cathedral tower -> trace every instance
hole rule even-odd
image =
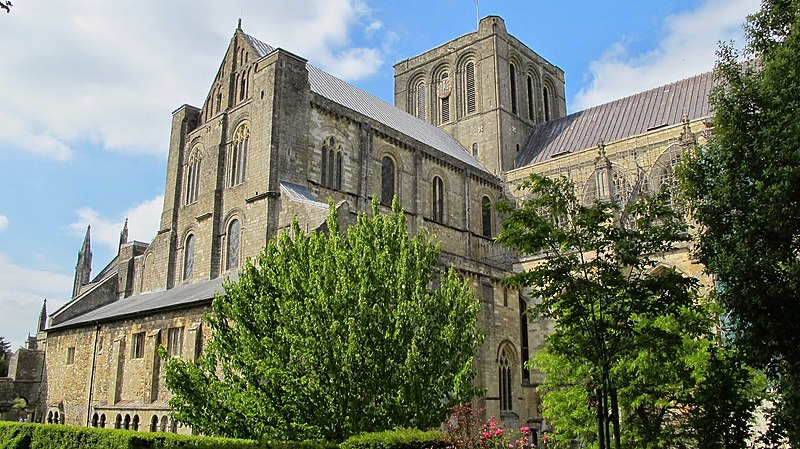
[[[470,33],[395,65],[395,105],[409,113],[440,127],[452,135],[483,165],[490,171],[497,174],[514,168],[514,161],[534,126],[566,115],[563,71],[544,59],[514,37],[507,33],[503,19],[497,16],[489,16],[482,19],[476,32]]]
[[[91,268],[92,256],[90,238],[90,231],[91,227],[87,226],[85,237],[81,249],[78,253],[77,261],[76,265],[72,297],[76,297],[79,295],[81,287],[89,283],[91,274]]]

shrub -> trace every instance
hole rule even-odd
[[[352,436],[340,445],[340,449],[442,449],[447,446],[445,434],[439,431],[424,431],[416,429],[397,429],[389,431],[368,433]]]

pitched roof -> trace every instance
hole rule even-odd
[[[709,95],[714,82],[713,72],[707,72],[702,74],[584,110],[543,124],[533,129],[524,148],[517,157],[515,164],[517,168],[546,161],[553,157],[594,147],[601,141],[607,143],[642,134],[658,128],[675,125],[681,122],[683,113],[687,113],[691,120],[710,116]]]
[[[391,105],[376,97],[310,64],[307,64],[309,80],[311,91],[334,102],[383,124],[471,166],[484,172],[489,173],[458,141],[449,134],[441,129]],[[276,49],[275,48],[245,33],[245,37],[262,58]]]
[[[229,277],[220,277],[215,279],[177,286],[168,290],[140,294],[118,300],[112,303],[50,327],[46,330],[51,330],[119,319],[144,313],[148,313],[160,310],[192,306],[207,302],[214,298],[215,293],[225,293],[221,283]],[[238,274],[234,273],[229,278],[234,281],[238,280]]]

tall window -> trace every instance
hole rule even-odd
[[[182,342],[183,328],[175,327],[177,328],[169,328],[167,335],[167,350],[170,355],[175,356],[180,356],[181,352]]]
[[[476,93],[475,70],[475,63],[471,61],[465,65],[465,114],[472,114],[476,112]]]
[[[527,304],[520,294],[519,303],[520,329],[521,355],[521,366],[523,383],[530,383],[530,373],[526,365],[529,359],[529,346],[528,327]]]
[[[433,178],[432,195],[432,219],[440,223],[443,223],[444,213],[444,184],[442,178],[436,176]]]
[[[529,119],[534,120],[535,114],[534,108],[533,93],[533,80],[531,75],[528,75],[526,79],[527,88],[526,93],[527,91],[527,97],[528,115]]]
[[[229,270],[238,268],[240,249],[240,221],[235,219],[230,224],[228,228],[227,235],[226,269]]]
[[[482,235],[487,238],[492,238],[492,230],[491,201],[487,196],[483,196],[481,201],[482,211]]]
[[[247,95],[248,80],[248,76],[246,72],[243,72],[240,77],[239,94],[239,100],[241,101],[245,99]]]
[[[384,156],[382,160],[381,175],[381,204],[386,205],[391,205],[393,199],[395,194],[395,165],[393,160],[389,156]]]
[[[192,279],[193,275],[193,270],[195,251],[195,236],[191,234],[187,237],[185,242],[184,249],[184,260],[183,275],[183,279],[186,280]]]
[[[477,158],[478,154],[478,143],[476,142],[472,144],[472,153],[473,157]]]
[[[420,80],[416,85],[415,89],[416,91],[416,116],[421,119],[425,121],[425,107],[426,103],[425,82]]]
[[[499,385],[500,407],[500,411],[508,411],[512,410],[512,363],[513,357],[509,346],[505,345],[501,352],[498,362],[498,375]]]
[[[551,119],[550,102],[550,90],[547,85],[543,85],[543,95],[544,117],[545,121],[549,121]]]
[[[228,165],[228,185],[233,186],[241,184],[245,180],[246,159],[250,133],[248,124],[244,123],[238,127],[234,135],[233,143],[230,149],[230,155]]]
[[[517,100],[516,77],[516,68],[513,63],[509,65],[510,80],[510,84],[511,104],[512,113],[517,114],[518,110],[517,105]]]
[[[133,334],[132,340],[131,355],[131,359],[136,359],[143,358],[144,356],[145,332],[141,332],[139,333]]]
[[[199,186],[199,181],[201,165],[201,154],[198,148],[193,151],[188,163],[186,177],[184,193],[185,202],[184,203],[188,205],[197,201]]]
[[[450,122],[450,104],[451,84],[448,72],[443,72],[440,77],[437,93],[440,101],[440,124],[444,124]]]
[[[336,141],[333,137],[328,137],[324,142],[321,151],[321,176],[320,183],[324,186],[333,189],[340,190],[342,179],[342,154],[341,145],[338,145]]]
[[[66,365],[70,365],[74,363],[75,355],[75,347],[69,347],[67,348],[66,361]]]

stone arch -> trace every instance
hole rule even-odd
[[[556,103],[557,93],[555,90],[554,84],[549,76],[545,75],[542,84],[542,101],[543,121],[546,122],[552,120],[558,116],[557,106]]]
[[[631,195],[635,180],[629,170],[622,166],[616,163],[610,163],[611,171],[609,175],[609,179],[604,179],[606,168],[599,168],[595,169],[585,183],[581,197],[584,204],[591,204],[598,200],[602,200],[609,201],[613,199],[619,200],[623,205]],[[608,189],[613,185],[614,191],[614,197],[612,198]]]
[[[429,100],[428,89],[430,85],[427,75],[423,72],[419,72],[410,78],[408,88],[409,96],[408,103],[409,105],[408,112],[422,120],[426,120]]]
[[[105,428],[106,426],[106,416],[104,413],[100,415],[99,424],[99,428]]]
[[[452,119],[453,95],[454,88],[453,87],[454,74],[450,64],[445,61],[436,67],[432,72],[431,78],[435,84],[433,91],[435,92],[434,103],[434,108],[433,112],[436,117],[435,124],[440,125],[450,123]]]
[[[519,58],[516,54],[512,54],[509,58],[508,68],[509,84],[509,95],[511,108],[511,112],[516,115],[519,115],[520,110],[519,105],[519,76],[522,72],[522,66]]]
[[[678,184],[674,172],[676,167],[681,161],[683,150],[679,144],[673,143],[661,152],[650,170],[649,179],[649,190],[653,192],[658,192],[664,189],[669,193],[671,199],[674,203],[678,190]]]
[[[225,223],[225,242],[224,246],[225,250],[225,270],[231,270],[238,269],[240,265],[242,244],[242,220],[238,214],[233,214]]]
[[[92,416],[91,421],[91,427],[98,427],[99,423],[99,417],[98,413],[95,412]]]
[[[118,413],[116,416],[114,425],[114,429],[121,429],[123,420],[122,415]]]
[[[459,117],[470,115],[479,112],[480,108],[480,97],[478,92],[480,91],[480,77],[478,73],[478,62],[480,58],[477,52],[469,51],[460,56],[456,65],[457,69],[456,76],[456,100]]]
[[[539,122],[539,114],[538,112],[541,107],[540,104],[540,92],[542,92],[541,81],[538,71],[533,64],[528,64],[525,69],[525,94],[527,113],[529,119],[537,123]]]
[[[161,432],[165,432],[167,431],[168,421],[168,417],[169,416],[165,415],[161,417],[159,431]]]
[[[194,276],[195,261],[197,242],[197,238],[194,229],[190,229],[185,232],[181,247],[182,261],[181,280],[186,281],[191,280]]]
[[[449,204],[447,200],[448,185],[449,183],[447,177],[443,171],[435,169],[430,172],[430,192],[431,204],[430,217],[433,221],[444,224],[446,220]]]
[[[135,414],[132,419],[131,424],[131,426],[132,430],[137,431],[139,430],[140,418],[138,414]]]
[[[149,432],[156,432],[158,431],[159,419],[157,415],[153,415],[151,418],[150,429],[149,427]]]
[[[509,412],[513,410],[513,387],[515,384],[515,368],[518,364],[516,354],[516,350],[512,342],[508,340],[504,340],[498,346],[496,360],[498,371],[498,395],[500,399],[500,408],[501,412]]]

